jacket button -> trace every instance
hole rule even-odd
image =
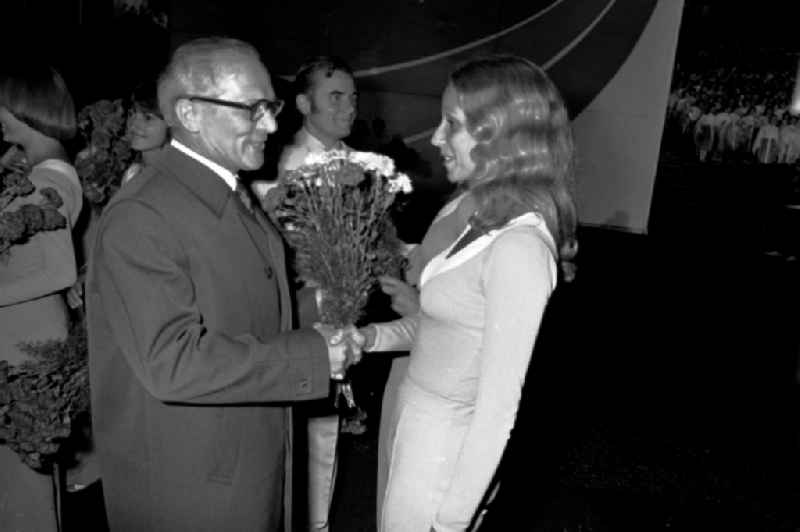
[[[266,275],[268,279],[272,279],[274,274],[273,270],[270,265],[265,268]]]

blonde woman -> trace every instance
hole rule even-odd
[[[369,325],[361,329],[368,351],[411,349],[408,369],[403,379],[393,411],[383,413],[389,421],[390,458],[379,529],[394,532],[463,531],[475,526],[515,420],[523,383],[541,320],[561,266],[566,278],[572,277],[571,261],[576,251],[576,214],[570,191],[574,154],[568,116],[559,92],[541,68],[517,56],[495,56],[468,62],[453,73],[442,97],[442,120],[431,141],[440,150],[450,181],[461,184],[468,192],[472,208],[467,225],[444,249],[428,261],[420,276],[420,312],[396,322]]]

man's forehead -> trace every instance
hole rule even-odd
[[[341,70],[336,70],[331,73],[322,70],[314,73],[315,81],[314,86],[316,90],[326,93],[335,92],[339,92],[350,93],[355,92],[355,83],[352,76],[346,72]]]
[[[217,77],[217,85],[220,90],[224,92],[262,92],[265,97],[272,98],[274,93],[269,74],[264,65],[258,61],[253,59],[245,58],[229,64]]]

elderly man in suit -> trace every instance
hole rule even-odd
[[[280,110],[268,73],[254,48],[239,40],[214,38],[191,41],[177,48],[159,81],[159,102],[173,140],[137,180],[122,189],[104,210],[93,245],[87,289],[93,428],[99,455],[109,523],[113,531],[272,531],[290,528],[289,491],[291,443],[291,402],[327,397],[331,376],[341,374],[353,354],[349,342],[333,343],[337,332],[322,327],[292,330],[290,296],[281,237],[260,211],[248,208],[248,196],[239,194],[237,171],[260,168],[267,136],[276,130],[275,116]]]

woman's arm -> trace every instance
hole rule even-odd
[[[78,214],[74,212],[76,205],[72,203],[73,193],[69,189],[70,184],[65,176],[53,170],[37,168],[28,176],[36,188],[35,192],[23,198],[18,198],[8,206],[6,210],[15,210],[25,204],[38,203],[43,200],[40,191],[46,187],[52,187],[58,192],[64,203],[58,210],[68,220],[66,228],[36,233],[27,242],[12,247],[9,251],[11,255],[8,266],[2,266],[16,269],[14,277],[4,276],[7,280],[0,282],[0,306],[12,305],[48,295],[69,287],[76,281],[77,273],[70,221]]]
[[[405,351],[410,349],[416,334],[417,318],[419,311],[419,295],[416,288],[405,282],[390,276],[381,276],[379,279],[382,291],[390,296],[392,301],[391,308],[403,317],[390,322],[376,323],[363,327],[359,331],[364,338],[364,350],[373,352],[392,351]]]
[[[434,522],[434,529],[438,531],[461,531],[466,530],[495,473],[515,421],[522,389],[533,347],[547,302],[553,287],[553,274],[556,266],[548,247],[535,233],[524,230],[513,230],[498,237],[489,250],[485,261],[482,280],[486,303],[486,310],[480,359],[480,371],[475,411],[454,470],[452,482],[444,497]]]
[[[408,316],[391,322],[377,323],[368,325],[359,329],[359,331],[365,340],[363,350],[370,352],[409,351],[413,344],[419,319],[415,316]]]

